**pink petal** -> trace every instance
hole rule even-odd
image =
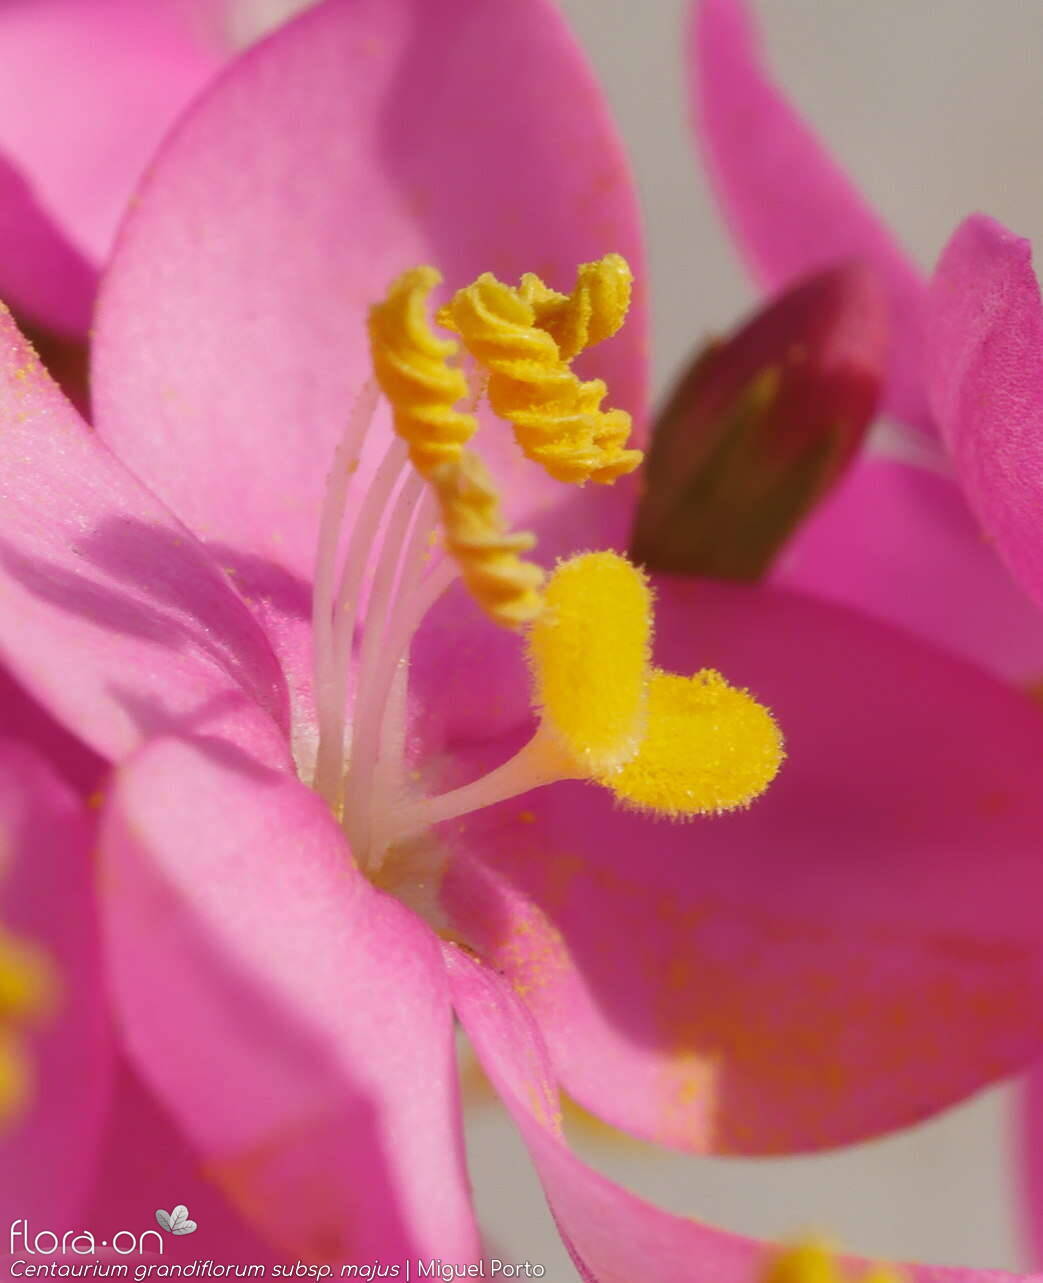
[[[557,1108],[557,1090],[539,1032],[520,998],[502,979],[452,946],[445,946],[454,1007],[484,1067],[519,1128],[540,1175],[552,1213],[581,1277],[591,1283],[631,1283],[636,1279],[654,1279],[656,1283],[692,1283],[693,1279],[711,1279],[716,1283],[752,1283],[768,1246],[655,1208],[586,1166],[569,1150],[562,1136]],[[1013,1277],[998,1272],[906,1266],[902,1273],[919,1283],[1013,1283]],[[853,1276],[861,1276],[867,1263],[849,1258]]]
[[[170,1118],[132,1070],[120,1060],[115,1085],[113,1107],[96,1176],[91,1207],[83,1219],[97,1239],[111,1239],[116,1232],[129,1229],[137,1235],[156,1226],[154,1215],[156,1208],[170,1209],[176,1202],[188,1205],[190,1216],[199,1224],[200,1243],[205,1245],[205,1255],[220,1263],[270,1264],[280,1259],[248,1226],[214,1184],[201,1173],[198,1158]],[[189,1260],[201,1253],[192,1250],[196,1240],[166,1240],[170,1263],[178,1259],[174,1248],[181,1247],[180,1259]],[[144,1246],[154,1245],[154,1240],[145,1240]]]
[[[0,81],[0,147],[25,175],[42,208],[89,263],[102,264],[134,186],[171,121],[220,64],[218,53],[194,29],[183,0],[7,0],[0,8],[0,39],[5,73]]]
[[[316,1261],[439,1255],[466,1262],[478,1251],[465,1174],[456,1094],[453,1031],[445,976],[435,936],[407,910],[371,887],[355,870],[343,835],[318,797],[290,776],[232,767],[183,742],[164,741],[146,749],[119,775],[103,838],[108,953],[114,996],[132,1060],[199,1153],[204,1167],[256,1228],[291,1258]]]
[[[0,153],[0,298],[23,315],[68,335],[86,335],[97,282],[96,269],[67,238],[57,223],[40,205],[30,185],[14,163]],[[8,10],[0,8],[0,42],[2,38],[3,16]]]
[[[564,1086],[589,1109],[630,1132],[685,1150],[751,1153],[819,1148],[854,1141],[924,1118],[1039,1055],[1043,1033],[1043,941],[1038,928],[1039,834],[1043,827],[1043,723],[1034,704],[973,667],[852,611],[781,591],[664,578],[657,581],[657,662],[675,672],[713,665],[772,707],[787,737],[788,758],[775,784],[747,812],[681,826],[615,810],[607,794],[590,785],[554,785],[443,831],[458,853],[443,896],[464,939],[519,987],[543,1028]]]
[[[38,1220],[38,1228],[70,1226],[82,1217],[108,1104],[111,1075],[111,1054],[108,1022],[102,989],[89,857],[93,834],[80,801],[40,758],[24,746],[0,741],[0,829],[4,858],[0,874],[0,923],[45,951],[55,969],[60,989],[54,1017],[29,1039],[37,1079],[26,1116],[0,1138],[0,1212],[5,1224],[19,1216]]]
[[[6,669],[0,666],[0,736],[24,743],[47,761],[52,769],[85,800],[97,791],[108,768],[104,760],[64,729],[13,677]]]
[[[124,753],[145,734],[175,727],[202,734],[222,733],[267,760],[286,760],[287,695],[281,672],[258,626],[203,549],[97,441],[46,374],[6,313],[0,316],[0,472],[3,502],[0,511],[0,652],[20,680],[54,715],[106,756]]]
[[[869,455],[861,460],[831,498],[811,516],[786,549],[775,575],[775,581],[863,610],[906,629],[1005,678],[1023,682],[1043,678],[1043,619],[998,559],[973,518],[957,484],[942,472]]]
[[[691,106],[702,154],[736,244],[757,280],[768,290],[777,290],[813,269],[860,256],[877,269],[890,295],[894,352],[886,404],[899,417],[922,428],[930,422],[921,373],[924,291],[920,275],[896,240],[827,152],[762,64],[752,21],[743,0],[701,0],[694,9],[689,45]]]
[[[292,617],[311,576],[322,487],[352,402],[369,373],[364,331],[366,309],[404,267],[431,260],[457,285],[487,268],[508,279],[536,269],[559,287],[571,287],[576,265],[610,250],[623,252],[642,276],[634,196],[622,152],[591,74],[551,0],[492,7],[480,0],[335,0],[310,11],[245,56],[189,117],[157,160],[121,239],[100,305],[95,369],[96,419],[105,438],[201,538],[221,547],[221,561],[293,587],[294,602],[266,601],[268,614]],[[594,351],[585,371],[610,375],[612,404],[643,410],[643,309],[639,301],[622,335]],[[564,491],[522,459],[501,427],[483,445],[520,500],[511,506],[521,520],[536,519]],[[601,519],[623,539],[627,486],[620,485],[615,505],[598,494]],[[372,435],[375,449],[388,441],[384,424]]]
[[[1038,605],[1043,601],[1043,541],[1039,529],[1040,502],[1043,495],[1043,312],[1029,244],[989,218],[975,215],[961,225],[944,251],[933,279],[929,303],[928,362],[932,407],[952,453],[961,483],[984,533],[1023,588]]]

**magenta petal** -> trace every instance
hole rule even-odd
[[[135,183],[172,119],[219,65],[218,50],[207,45],[181,0],[7,0],[0,8],[0,42],[4,72],[0,85],[0,146],[25,175],[43,208],[89,263],[102,264]]]
[[[1019,682],[1039,682],[1043,675],[1043,618],[996,556],[973,517],[957,483],[939,471],[868,454],[862,458],[832,496],[807,521],[787,547],[774,576],[774,581],[857,608],[911,631],[934,644],[976,662],[997,675]]]
[[[121,1059],[117,1066],[112,1108],[97,1169],[90,1209],[83,1219],[97,1239],[111,1239],[116,1232],[130,1228],[137,1234],[156,1227],[154,1216],[156,1208],[170,1209],[173,1203],[184,1203],[200,1227],[200,1245],[205,1244],[205,1255],[220,1263],[267,1264],[281,1259],[247,1225],[216,1186],[202,1174],[198,1158],[169,1117],[133,1071]],[[179,1255],[185,1260],[204,1253],[186,1250]],[[172,1263],[176,1260],[174,1244],[168,1240]],[[191,1250],[194,1239],[178,1245]]]
[[[751,1283],[769,1246],[657,1209],[591,1169],[570,1151],[561,1133],[556,1087],[539,1033],[523,1002],[503,979],[450,945],[446,949],[454,1006],[484,1068],[520,1130],[539,1173],[551,1211],[581,1277],[589,1283],[626,1283],[653,1278],[656,1283],[690,1283],[694,1280],[712,1280],[716,1283]],[[904,1266],[902,1273],[919,1283],[1013,1283],[1014,1276],[985,1271]],[[862,1276],[865,1261],[847,1260],[854,1276]]]
[[[922,428],[930,422],[921,373],[924,291],[920,275],[898,243],[827,152],[762,64],[751,19],[743,0],[700,0],[694,10],[689,47],[692,111],[705,162],[736,243],[757,279],[771,291],[814,269],[853,258],[863,258],[878,271],[890,297],[894,357],[885,402],[895,415]]]
[[[954,458],[965,492],[987,538],[1037,605],[1043,603],[1043,545],[1039,517],[1043,488],[1043,312],[1029,244],[986,216],[974,216],[962,223],[943,252],[932,284],[929,304],[928,363],[932,407]]]
[[[67,335],[85,336],[88,328],[97,280],[96,270],[67,239],[59,227],[41,207],[26,179],[8,159],[0,153],[0,299],[24,316]]]
[[[117,756],[149,733],[172,729],[227,736],[267,760],[286,760],[285,731],[288,720],[285,682],[260,628],[203,549],[91,434],[47,375],[7,314],[0,315],[0,416],[5,424],[0,444],[0,593],[0,652],[23,683],[45,706],[100,753]]]
[[[122,235],[100,305],[95,358],[96,421],[103,436],[201,538],[223,545],[222,561],[254,567],[259,557],[298,587],[312,574],[321,490],[350,406],[369,373],[364,331],[365,311],[404,267],[432,261],[457,285],[488,269],[510,279],[537,269],[559,288],[571,286],[576,265],[613,249],[626,255],[642,279],[635,200],[622,152],[591,74],[551,0],[491,6],[483,0],[333,0],[306,13],[242,59],[194,111],[160,155]],[[622,335],[594,351],[585,371],[609,378],[613,404],[643,411],[643,310],[639,301]],[[484,444],[505,481],[524,488],[518,519],[530,519],[563,491],[523,460],[501,427]],[[375,448],[387,442],[384,427],[373,435]]]
[[[99,962],[90,855],[93,834],[81,802],[42,760],[24,746],[0,741],[0,841],[4,857],[0,869],[0,924],[44,950],[53,965],[60,988],[55,1013],[29,1041],[37,1079],[25,1117],[0,1137],[0,1217],[5,1224],[19,1216],[38,1220],[38,1228],[66,1228],[82,1219],[109,1100],[111,1069],[110,1037]]]
[[[682,826],[621,813],[606,793],[588,784],[554,785],[443,831],[458,853],[443,895],[462,937],[517,984],[542,1027],[564,1086],[588,1108],[628,1131],[677,1148],[741,1153],[780,1152],[849,1143],[923,1118],[1038,1056],[1043,1042],[1043,944],[1037,918],[1043,875],[1038,853],[1043,821],[1043,721],[1035,704],[965,663],[854,612],[783,591],[658,579],[657,661],[672,672],[714,666],[761,697],[779,717],[789,755],[775,784],[748,811]]]
[[[191,745],[166,740],[147,749],[119,774],[102,841],[106,885],[105,922],[114,997],[132,1060],[199,1153],[207,1173],[221,1185],[252,1225],[292,1258],[319,1261],[441,1255],[466,1262],[479,1250],[469,1202],[456,1095],[453,1031],[447,984],[436,937],[404,907],[375,890],[355,869],[342,833],[319,798],[291,776],[234,768]]]

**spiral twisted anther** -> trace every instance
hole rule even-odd
[[[507,531],[496,488],[478,454],[464,447],[478,428],[474,416],[456,409],[456,402],[469,396],[468,382],[462,371],[451,363],[459,347],[454,341],[439,339],[430,328],[426,300],[442,277],[433,267],[419,267],[403,274],[392,284],[385,299],[371,309],[369,317],[370,348],[375,376],[392,409],[395,431],[408,443],[411,462],[436,492],[448,547],[472,596],[494,621],[512,629],[530,621],[540,612],[543,572],[521,556],[536,544],[533,535]]]
[[[516,290],[487,273],[456,294],[438,314],[439,322],[459,335],[466,349],[490,372],[487,393],[493,411],[514,425],[516,439],[527,457],[540,464],[554,478],[568,483],[609,482],[640,465],[642,452],[625,449],[631,422],[625,411],[600,409],[607,389],[601,380],[582,382],[573,372],[554,335],[559,335],[569,354],[614,333],[622,322],[629,299],[629,270],[620,256],[608,256],[609,268],[590,263],[580,270],[576,292],[569,296],[554,294],[536,277],[528,275]]]
[[[430,293],[442,278],[434,267],[422,266],[403,273],[391,286],[384,300],[370,309],[368,325],[373,366],[376,379],[392,407],[395,432],[407,442],[412,463],[425,479],[442,464],[458,460],[464,446],[478,430],[475,416],[456,409],[456,403],[469,395],[468,383],[461,369],[449,363],[459,349],[453,340],[437,338],[429,325],[427,303]]]
[[[570,361],[587,348],[613,336],[621,328],[630,306],[633,276],[628,264],[621,255],[612,253],[599,260],[581,265],[577,271],[576,285],[570,295],[562,295],[548,288],[538,276],[529,272],[522,277],[518,293],[533,306],[535,324],[555,338],[562,360]]]
[[[507,531],[502,514],[498,492],[480,456],[466,449],[457,460],[440,466],[432,479],[440,507],[447,547],[459,565],[462,578],[471,593],[490,617],[503,626],[514,628],[533,621],[542,609],[541,587],[544,576],[541,569],[521,556],[535,545],[535,537],[529,533]]]

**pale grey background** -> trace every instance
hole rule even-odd
[[[977,208],[993,213],[1023,235],[1043,234],[1043,0],[758,0],[769,50],[791,92],[923,265],[930,266],[957,220]],[[815,1227],[868,1256],[959,1265],[1028,1268],[1016,1245],[1008,1141],[1011,1089],[998,1088],[912,1132],[829,1156],[773,1161],[697,1160],[578,1138],[591,1162],[671,1209],[733,1230],[776,1237]],[[655,387],[661,392],[700,334],[729,326],[754,299],[716,221],[709,195],[696,169],[687,127],[680,43],[686,0],[559,0],[603,81],[632,158],[646,219],[650,260]],[[470,1132],[478,1199],[490,1232],[506,1259],[541,1261],[555,1283],[575,1280],[520,1144],[496,1105],[472,1108]],[[252,0],[269,7],[273,18],[308,0]]]

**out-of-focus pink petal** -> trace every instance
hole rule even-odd
[[[106,258],[117,225],[139,177],[169,124],[220,64],[219,51],[197,34],[182,0],[7,0],[0,8],[0,46],[4,71],[0,86],[0,147],[27,178],[40,206],[90,264],[101,264]]]
[[[97,282],[96,269],[67,238],[56,221],[42,209],[26,178],[7,157],[0,153],[0,299],[26,317],[68,335],[86,335]],[[4,9],[0,9],[0,50],[2,46],[2,29]],[[35,101],[49,96],[38,92]]]
[[[232,767],[191,745],[168,740],[147,748],[119,774],[102,840],[108,953],[114,995],[131,1058],[193,1144],[205,1167],[252,1223],[292,1258],[319,1261],[440,1256],[467,1262],[478,1250],[463,1162],[448,989],[435,935],[406,909],[376,890],[355,870],[343,835],[320,799],[291,776]]]
[[[837,490],[807,521],[784,552],[774,577],[775,581],[861,609],[906,628],[940,647],[972,660],[1008,680],[1038,682],[1043,676],[1043,618],[1000,562],[972,516],[957,484],[939,471],[870,455],[864,456]]]
[[[255,1235],[217,1187],[201,1173],[198,1158],[172,1120],[129,1066],[121,1060],[117,1065],[112,1108],[95,1177],[90,1209],[83,1219],[97,1239],[111,1241],[115,1232],[128,1229],[137,1234],[156,1227],[154,1212],[183,1202],[199,1226],[199,1239],[166,1241],[168,1263],[177,1262],[176,1248],[184,1249],[179,1256],[185,1262],[203,1254],[220,1263],[268,1264],[280,1259],[262,1239]]]
[[[690,1283],[694,1279],[712,1279],[716,1283],[753,1283],[768,1246],[655,1208],[586,1166],[570,1150],[561,1135],[556,1086],[539,1032],[520,998],[503,979],[450,945],[445,947],[455,1009],[485,1069],[518,1126],[539,1172],[552,1213],[581,1277],[589,1283],[631,1283],[636,1279],[655,1279],[657,1283]],[[917,1283],[1013,1283],[1014,1276],[997,1272],[912,1266],[901,1271]],[[861,1276],[867,1263],[850,1258],[844,1263]]]
[[[690,31],[689,52],[693,119],[706,165],[736,243],[756,278],[771,291],[816,268],[860,256],[877,268],[890,296],[894,354],[885,404],[899,417],[922,428],[930,422],[921,373],[924,287],[920,275],[898,243],[807,126],[762,63],[751,19],[743,0],[697,0]]]
[[[103,436],[203,540],[221,546],[221,560],[251,578],[269,616],[306,611],[323,484],[352,403],[369,374],[365,312],[400,271],[423,261],[437,264],[450,284],[464,284],[486,268],[514,281],[525,270],[537,270],[558,288],[571,288],[576,265],[611,250],[622,252],[643,277],[634,194],[621,149],[592,76],[551,0],[490,6],[482,0],[329,0],[250,51],[190,115],[158,158],[121,237],[100,305],[94,371],[96,421]],[[638,299],[623,334],[591,352],[585,373],[606,375],[613,404],[643,411],[644,308]],[[508,504],[520,520],[540,523],[565,490],[524,461],[502,426],[481,443],[518,501]],[[619,483],[614,504],[600,486],[589,488],[587,537],[625,539],[627,484]],[[370,440],[381,450],[389,437],[383,421]],[[283,603],[269,589],[283,583]]]
[[[657,662],[675,672],[712,665],[755,692],[777,714],[790,753],[775,784],[748,811],[682,826],[621,812],[595,786],[558,784],[442,830],[457,854],[442,895],[457,927],[483,958],[515,980],[544,1030],[564,1086],[588,1108],[627,1130],[681,1149],[750,1153],[816,1148],[854,1141],[922,1118],[1038,1056],[1043,1038],[1043,944],[1039,930],[1039,834],[1043,826],[1043,717],[1035,704],[975,668],[855,612],[783,591],[660,578],[657,582]]]
[[[34,696],[94,748],[107,756],[125,752],[145,734],[176,728],[180,733],[222,734],[267,760],[286,760],[287,692],[275,658],[257,624],[202,547],[102,446],[59,392],[5,312],[0,319],[0,498],[0,653]]]
[[[38,1228],[66,1229],[82,1218],[109,1100],[112,1071],[110,1037],[103,993],[93,901],[92,870],[89,859],[92,830],[81,802],[38,756],[22,745],[0,741],[0,830],[3,858],[0,868],[0,923],[46,952],[60,986],[53,1015],[28,1040],[35,1081],[25,1117],[0,1135],[0,1218],[6,1224],[20,1217],[38,1220]]]
[[[927,362],[932,408],[951,451],[962,484],[984,534],[1036,604],[1043,604],[1043,537],[1039,523],[1043,497],[1043,312],[1029,244],[989,218],[975,215],[961,224],[943,253],[930,288]]]

